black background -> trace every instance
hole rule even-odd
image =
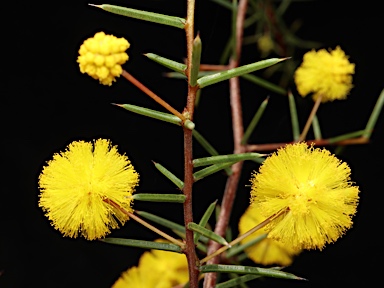
[[[128,51],[130,59],[123,67],[181,112],[185,104],[186,86],[184,80],[167,79],[161,75],[168,70],[150,61],[142,54],[150,52],[181,62],[186,53],[184,34],[182,30],[116,16],[87,5],[88,1],[58,2],[49,3],[8,3],[2,12],[8,16],[4,28],[2,46],[7,49],[3,57],[3,72],[6,76],[2,91],[3,179],[1,205],[0,287],[110,287],[123,271],[136,263],[143,250],[109,245],[99,242],[65,238],[52,228],[37,205],[38,197],[37,178],[46,160],[73,140],[90,140],[101,137],[108,138],[129,156],[141,179],[137,192],[175,192],[174,188],[154,167],[151,161],[158,161],[182,178],[182,134],[179,128],[124,111],[110,103],[129,103],[163,111],[159,106],[122,78],[110,87],[104,87],[91,78],[80,73],[76,61],[78,48],[85,39],[99,31],[125,38],[132,44]],[[338,44],[349,55],[351,62],[356,63],[355,85],[347,101],[341,101],[323,105],[318,113],[324,138],[363,129],[378,96],[383,88],[383,63],[380,42],[382,23],[379,19],[379,6],[366,1],[349,4],[320,1],[299,1],[289,7],[286,22],[299,18],[304,22],[298,34],[301,38],[323,42],[323,48],[333,48]],[[380,276],[378,267],[383,251],[380,239],[381,215],[384,130],[383,112],[375,128],[370,144],[347,147],[340,157],[352,167],[352,179],[361,189],[361,198],[353,228],[343,237],[323,250],[303,252],[287,270],[310,280],[304,282],[267,279],[255,283],[254,287],[323,287],[331,285],[367,285]],[[241,81],[242,99],[244,107],[244,120],[247,124],[261,102],[270,94],[269,107],[252,139],[254,143],[290,141],[288,99]],[[196,128],[223,154],[232,152],[231,127],[227,82],[205,89],[195,115]],[[202,62],[216,64],[228,37],[230,12],[209,1],[197,1],[196,14],[196,30],[200,32],[203,44]],[[199,218],[210,203],[221,196],[225,183],[225,175],[219,173],[195,184],[194,217]],[[184,1],[145,0],[141,1],[115,1],[109,3],[184,17],[186,9]],[[235,205],[234,218],[238,219],[248,204],[249,195],[248,180],[251,172],[259,167],[255,164],[246,162]],[[150,204],[136,202],[134,208],[158,214],[181,223],[181,205]],[[113,231],[111,236],[151,240],[158,237],[131,220],[121,229]],[[241,64],[260,60],[256,46],[246,46]],[[305,121],[312,104],[310,100],[297,99],[301,122]],[[207,156],[197,144],[195,148],[195,156]],[[306,51],[302,50],[291,56],[299,61]],[[237,233],[235,220],[232,229]]]

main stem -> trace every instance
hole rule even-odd
[[[186,197],[186,199],[183,205],[184,211],[184,224],[186,228],[189,222],[193,222],[192,190],[194,181],[193,176],[193,165],[192,136],[192,130],[183,127],[184,139],[184,183],[183,192]],[[197,267],[198,263],[194,241],[193,232],[192,230],[186,229],[186,247],[184,251],[186,255],[188,264],[189,274],[189,288],[198,288],[198,281],[199,271]],[[195,0],[187,0],[187,19],[185,28],[187,45],[187,59],[188,71],[187,75],[189,81],[192,64],[192,57],[194,34],[194,20]],[[194,106],[197,88],[188,85],[188,92],[186,108],[184,112],[190,120],[193,120]]]

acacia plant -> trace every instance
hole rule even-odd
[[[298,281],[304,278],[284,271],[283,267],[291,264],[293,257],[305,249],[322,249],[342,236],[351,226],[359,202],[359,188],[352,182],[350,168],[324,147],[332,145],[341,146],[368,142],[384,101],[384,93],[381,94],[364,129],[323,140],[316,112],[321,103],[345,99],[352,88],[352,77],[356,68],[341,48],[315,50],[319,44],[300,40],[285,27],[281,19],[290,1],[282,1],[276,8],[270,1],[224,0],[213,1],[233,11],[233,30],[222,58],[224,63],[213,65],[201,63],[202,41],[194,29],[195,0],[187,0],[187,16],[183,18],[107,4],[93,5],[89,8],[108,12],[185,30],[187,54],[183,63],[151,53],[144,54],[149,59],[163,66],[169,77],[186,79],[187,91],[183,112],[177,110],[122,67],[129,57],[126,51],[131,44],[125,39],[99,32],[81,44],[77,61],[81,72],[94,78],[104,85],[111,85],[121,76],[159,104],[159,111],[128,104],[113,104],[125,110],[179,126],[184,140],[183,150],[184,162],[183,179],[178,178],[179,171],[170,171],[165,163],[154,163],[155,167],[174,184],[178,192],[173,194],[155,193],[141,193],[138,187],[140,171],[136,171],[127,156],[107,139],[95,139],[92,143],[81,140],[72,142],[65,151],[56,153],[44,168],[39,178],[40,197],[39,203],[54,227],[62,232],[64,236],[75,237],[82,236],[89,240],[99,240],[111,244],[137,247],[150,250],[143,253],[137,266],[131,267],[116,280],[114,287],[200,287],[235,287],[260,277],[276,277]],[[292,125],[292,140],[275,143],[251,144],[249,139],[267,107],[268,98],[264,100],[245,129],[239,76],[288,99]],[[233,153],[221,156],[209,142],[209,138],[199,133],[194,117],[198,95],[206,87],[228,80],[233,137]],[[219,171],[226,173],[227,179],[221,200],[210,203],[199,203],[207,209],[200,219],[194,218],[192,200],[195,193],[194,183]],[[250,177],[250,204],[240,219],[231,219],[233,205],[239,185],[249,184],[240,182],[244,161],[254,161],[260,166]],[[183,207],[184,218],[177,223],[144,211],[134,211],[133,200],[180,203]],[[158,234],[159,239],[152,241],[136,240],[134,233],[130,239],[108,237],[112,229],[118,228],[131,218]],[[240,66],[243,43],[258,42],[261,58],[272,52],[283,57],[265,59]],[[311,95],[315,102],[303,129],[299,125],[295,98]],[[279,85],[251,73],[263,69],[272,72],[283,71]],[[300,66],[296,69],[295,60],[286,54],[297,48],[313,49],[306,53]],[[206,150],[206,157],[196,159],[193,152],[193,143],[197,143]],[[239,224],[240,235],[233,239],[227,231],[231,221]],[[254,37],[243,38],[244,27],[258,24]],[[298,95],[294,95],[285,85],[290,78],[294,79]],[[307,134],[312,125],[315,139],[308,139]],[[215,228],[207,224],[216,212]],[[255,266],[244,266],[244,259],[255,261]],[[164,232],[161,227],[172,230],[174,235]]]

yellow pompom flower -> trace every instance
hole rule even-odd
[[[153,250],[144,252],[139,261],[139,265],[137,267],[133,267],[122,273],[120,278],[114,283],[113,288],[121,288],[125,287],[134,288],[170,288],[178,285],[187,283],[189,279],[187,259],[186,260],[186,255],[167,251],[157,250]]]
[[[308,52],[304,55],[302,65],[294,72],[294,78],[299,94],[304,97],[313,92],[313,99],[316,100],[320,96],[322,97],[321,101],[324,102],[345,99],[352,88],[352,73],[354,75],[355,65],[349,62],[348,58],[340,47],[338,45],[335,50],[329,51],[322,49],[318,51],[313,50]]]
[[[295,249],[290,246],[289,243],[285,244],[280,243],[280,242],[270,238],[264,238],[264,239],[248,248],[246,250],[248,257],[256,263],[264,265],[274,265],[272,264],[287,266],[291,264],[295,255],[299,254],[302,250]],[[252,206],[249,206],[240,219],[239,224],[239,233],[242,235],[266,219],[261,216],[259,211]],[[241,244],[244,244],[269,232],[263,227],[241,241]]]
[[[110,228],[117,228],[119,224],[117,220],[123,225],[129,218],[119,209],[107,203],[109,199],[129,212],[133,212],[131,205],[133,192],[139,181],[139,176],[126,156],[118,153],[116,146],[111,146],[110,140],[99,139],[93,142],[75,141],[70,144],[64,152],[56,153],[43,169],[39,177],[39,187],[40,191],[39,205],[46,213],[53,226],[66,236],[76,238],[80,234],[89,240],[99,239],[110,233]]]
[[[130,43],[125,38],[118,38],[112,35],[107,35],[103,32],[98,32],[91,38],[84,41],[79,50],[79,54],[77,61],[79,64],[81,73],[85,73],[97,80],[102,84],[111,86],[114,80],[116,82],[115,78],[120,76],[123,70],[121,66],[127,61],[129,57],[125,51],[130,47]]]
[[[260,212],[264,219],[283,212],[265,227],[269,232],[268,237],[290,245],[295,249],[322,249],[325,244],[334,242],[348,229],[352,226],[352,217],[356,212],[359,196],[359,188],[350,181],[350,169],[348,165],[338,159],[327,150],[311,147],[310,148],[305,142],[287,145],[274,153],[263,162],[258,173],[254,173],[251,179],[252,186],[251,191],[251,205]]]

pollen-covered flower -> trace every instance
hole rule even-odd
[[[246,249],[247,256],[256,263],[264,265],[270,265],[274,264],[278,265],[287,266],[291,264],[295,255],[299,254],[301,250],[292,248],[289,243],[283,244],[276,240],[269,238],[265,238]],[[240,219],[239,224],[239,233],[243,234],[251,229],[265,220],[261,215],[259,211],[252,206],[249,206]],[[242,245],[256,238],[261,237],[269,232],[263,227],[241,241]]]
[[[358,201],[359,188],[350,181],[350,169],[348,165],[338,159],[327,150],[311,147],[304,143],[288,144],[274,153],[263,162],[258,173],[254,173],[251,179],[252,186],[251,193],[251,205],[260,212],[264,219],[281,212],[280,216],[275,219],[265,227],[269,232],[268,237],[275,239],[285,244],[289,244],[295,249],[322,249],[324,245],[336,241],[348,229],[352,226],[352,217],[356,212]]]
[[[130,47],[130,43],[125,38],[118,38],[112,35],[107,35],[103,32],[97,32],[92,39],[90,38],[84,41],[79,50],[79,54],[77,61],[79,64],[81,73],[85,73],[97,80],[102,84],[111,86],[114,80],[122,74],[122,66],[129,58],[125,51]]]
[[[134,288],[170,288],[178,285],[187,283],[189,278],[187,260],[184,254],[181,254],[167,251],[155,250],[144,252],[139,261],[139,265],[137,267],[133,267],[122,273],[120,278],[114,283],[113,288],[121,288],[125,287]]]
[[[352,73],[354,75],[355,65],[349,62],[348,58],[340,47],[338,45],[335,50],[329,51],[322,49],[316,52],[315,50],[310,51],[305,54],[301,66],[295,71],[294,78],[299,94],[304,97],[313,92],[313,99],[315,100],[320,96],[322,97],[321,101],[323,102],[345,99],[352,88]]]
[[[39,205],[45,211],[53,226],[67,236],[75,238],[80,234],[90,241],[103,237],[110,232],[110,228],[118,228],[119,222],[123,224],[128,220],[128,216],[119,209],[107,203],[112,201],[128,212],[132,212],[131,203],[134,190],[138,183],[139,176],[126,156],[118,153],[116,146],[111,146],[110,140],[99,139],[93,142],[75,141],[70,144],[64,152],[56,153],[43,169],[39,177],[40,198]]]

